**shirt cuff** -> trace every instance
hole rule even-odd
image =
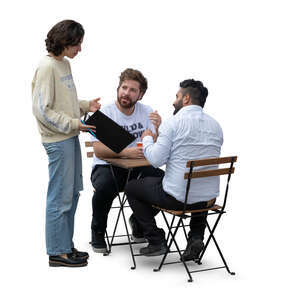
[[[71,124],[72,130],[77,131],[75,130],[79,130],[79,119],[72,119]]]
[[[153,142],[153,137],[149,135],[150,136],[145,136],[142,141],[143,143],[143,147],[144,147],[148,145],[153,144],[154,140]]]
[[[80,108],[83,112],[84,113],[90,112],[89,111],[89,101],[83,100],[79,100],[79,104]]]

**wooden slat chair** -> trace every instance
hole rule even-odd
[[[117,206],[112,206],[111,209],[118,209],[118,213],[117,216],[112,235],[109,236],[106,230],[106,237],[109,248],[108,249],[108,253],[103,254],[106,255],[107,255],[111,253],[112,244],[113,245],[125,245],[129,244],[125,242],[115,243],[114,244],[114,239],[117,238],[127,237],[127,234],[119,234],[117,235],[116,233],[120,218],[121,214],[121,206],[119,205],[115,205]],[[88,148],[92,148],[93,146],[93,142],[87,141],[85,143],[85,147]],[[88,158],[92,158],[94,154],[94,152],[92,151],[87,151],[87,156]],[[125,208],[131,207],[130,206],[125,204],[124,199],[123,200],[122,207]],[[132,241],[131,244],[138,244],[141,242],[136,242]],[[135,266],[135,261],[134,264]]]
[[[232,156],[230,157],[211,158],[198,160],[188,161],[185,167],[189,168],[189,172],[185,173],[183,178],[187,180],[185,199],[183,206],[183,210],[178,211],[176,210],[170,210],[154,206],[160,210],[168,228],[168,234],[167,241],[168,243],[167,252],[163,257],[159,266],[159,267],[153,271],[160,271],[163,265],[177,263],[183,263],[186,271],[189,277],[188,281],[192,283],[193,279],[191,273],[199,272],[223,268],[226,268],[229,274],[234,275],[236,274],[230,271],[223,255],[214,235],[214,233],[222,215],[225,213],[225,209],[231,175],[235,172],[234,164],[237,160],[237,156]],[[204,254],[212,238],[224,265],[219,267],[210,268],[190,271],[186,263],[182,258],[181,251],[175,238],[179,228],[182,228],[187,240],[187,234],[185,228],[186,226],[182,220],[190,218],[192,213],[207,213],[207,215],[217,215],[216,221],[211,228],[207,220],[206,222],[206,226],[209,232],[209,235],[205,244],[204,248],[200,254],[199,258],[194,261],[200,265]],[[192,179],[199,178],[203,178],[213,176],[220,176],[223,175],[227,175],[227,182],[223,201],[222,205],[215,204],[216,199],[211,199],[208,203],[208,207],[203,209],[189,210],[186,207],[189,192]],[[166,256],[172,252],[178,252],[180,259],[179,261],[165,263]],[[214,169],[193,171],[194,167],[198,167],[200,166],[215,166]],[[167,219],[165,213],[171,214],[173,216],[170,225]],[[218,168],[218,164],[230,164],[229,168]],[[171,251],[171,247],[174,242],[177,251]],[[176,217],[180,218],[174,227],[173,225]]]

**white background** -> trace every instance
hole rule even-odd
[[[157,299],[168,297],[172,299],[190,298],[229,299],[278,298],[297,299],[299,277],[299,225],[298,216],[299,204],[298,117],[299,87],[299,11],[296,1],[241,1],[199,1],[154,1],[38,1],[11,1],[1,5],[0,19],[1,41],[0,53],[1,99],[1,173],[0,246],[1,299],[101,299],[105,297],[141,299]],[[89,267],[78,269],[48,268],[45,250],[44,233],[45,199],[48,178],[47,161],[31,110],[31,81],[38,62],[46,53],[44,41],[47,33],[54,24],[66,18],[77,20],[84,26],[86,33],[81,52],[71,63],[79,98],[88,100],[101,96],[103,105],[115,99],[118,76],[127,67],[139,68],[149,80],[149,88],[143,101],[159,111],[163,119],[170,117],[179,82],[188,78],[201,79],[210,91],[205,110],[219,121],[224,131],[223,155],[237,154],[239,158],[228,203],[228,211],[216,234],[231,268],[238,274],[234,278],[222,270],[194,274],[194,283],[186,283],[187,276],[181,265],[167,266],[158,274],[151,271],[159,263],[159,258],[137,258],[138,269],[132,271],[127,247],[117,247],[109,258],[94,254],[89,247],[92,189],[89,181],[90,163],[85,157],[83,147],[85,186],[76,215],[75,241],[78,248],[90,251]],[[204,263],[213,266],[219,262],[212,246]],[[82,142],[88,136],[81,135]]]

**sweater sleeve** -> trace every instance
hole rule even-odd
[[[80,112],[80,114],[81,118],[84,114],[89,112],[89,101],[81,100],[79,100]]]
[[[59,99],[54,99],[54,91],[55,87],[54,82],[54,75],[51,66],[47,65],[45,66],[41,66],[36,72],[32,84],[32,96],[33,104],[32,102],[33,113],[37,119],[52,131],[62,133],[69,134],[71,131],[78,130],[79,124],[78,119],[73,119],[62,112],[55,111],[53,108],[54,101],[59,101]]]

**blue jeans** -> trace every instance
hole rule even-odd
[[[51,143],[42,143],[47,153],[49,162],[48,168],[49,170],[49,180],[47,196],[46,213],[46,246],[48,255],[57,255],[72,252],[71,248],[74,247],[73,241],[74,223],[74,217],[79,197],[79,191],[83,190],[82,177],[82,163],[80,146],[78,136],[76,136],[63,141]]]

